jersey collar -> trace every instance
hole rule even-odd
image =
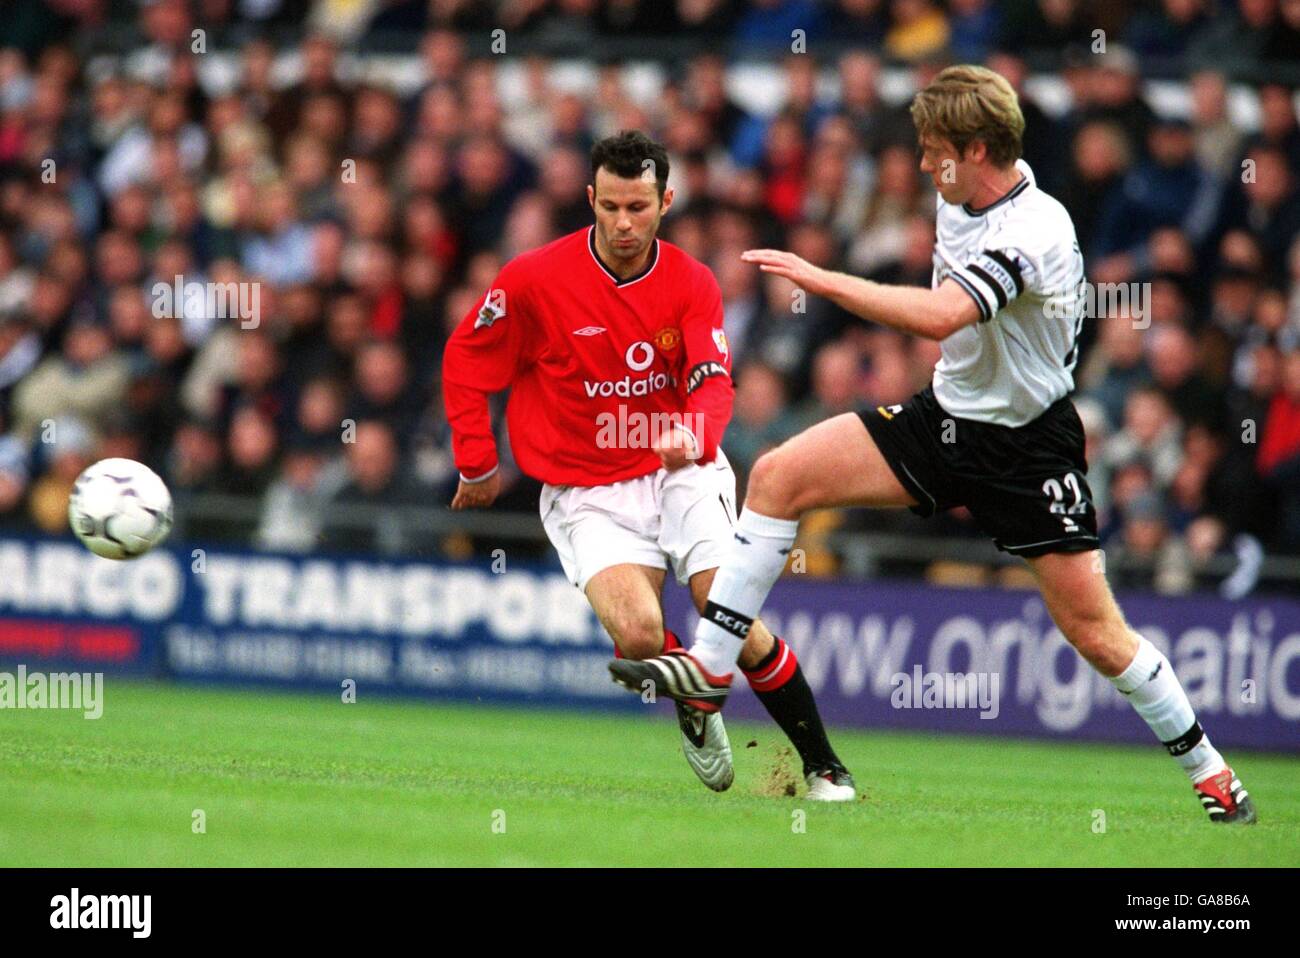
[[[601,259],[597,252],[595,242],[595,227],[591,226],[588,233],[588,248],[593,260],[597,265],[614,283],[617,288],[633,284],[647,277],[653,270],[657,264],[659,256],[659,239],[656,237],[653,243],[651,254],[646,265],[639,273],[625,279],[619,278]]]
[[[975,208],[966,203],[962,204],[962,210],[971,216],[981,216],[1020,195],[1031,186],[1031,178],[1022,171],[1023,178],[1014,187],[1001,197],[993,202],[981,208]]]

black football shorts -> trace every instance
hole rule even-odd
[[[1061,398],[1036,419],[1019,428],[954,417],[941,407],[929,386],[904,404],[859,411],[861,418],[896,477],[919,503],[911,509],[923,517],[964,505],[1000,550],[1029,558],[1050,553],[1088,551],[1098,547],[1096,512],[1086,478],[1085,439],[1082,424],[1070,399]]]

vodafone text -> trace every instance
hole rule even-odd
[[[676,385],[676,380],[664,373],[653,373],[641,378],[633,379],[629,374],[618,380],[593,381],[584,379],[584,388],[589,398],[618,396],[623,397],[643,397]]]
[[[584,380],[584,388],[589,398],[620,396],[625,397],[642,397],[677,385],[675,378],[663,372],[651,372],[644,376],[633,379],[632,375],[625,375],[621,379],[596,381]],[[656,355],[654,348],[648,341],[634,341],[625,351],[624,362],[633,373],[645,373],[653,363]]]

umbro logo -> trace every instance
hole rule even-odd
[[[595,326],[587,326],[573,331],[573,335],[582,336],[594,336],[605,332],[607,328]]]

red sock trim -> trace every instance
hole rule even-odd
[[[768,692],[777,690],[790,680],[798,667],[798,661],[792,649],[780,638],[776,637],[775,655],[770,663],[753,671],[744,671],[752,689],[756,692]]]
[[[673,631],[666,629],[664,631],[664,642],[661,654],[668,652],[674,649],[682,648],[681,642]],[[614,652],[615,659],[625,658],[616,645]]]

